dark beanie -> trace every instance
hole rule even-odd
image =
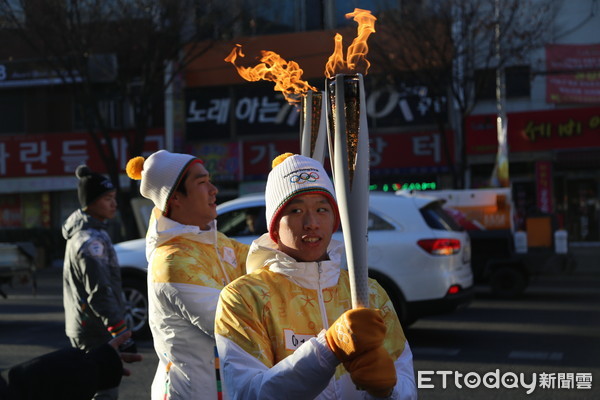
[[[85,165],[80,165],[76,170],[75,174],[79,180],[78,185],[78,196],[80,204],[83,209],[92,203],[97,199],[106,193],[115,190],[113,183],[105,176],[93,172]]]

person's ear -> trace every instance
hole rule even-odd
[[[177,208],[181,205],[180,200],[181,202],[181,193],[177,192],[174,192],[171,196],[169,200],[169,209],[173,209],[174,207],[178,207]]]

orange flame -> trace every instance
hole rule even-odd
[[[335,75],[335,71],[341,71],[345,69],[345,63],[343,57],[343,53],[342,34],[336,33],[334,40],[334,51],[327,61],[325,75],[329,78]]]
[[[329,79],[339,73],[343,73],[354,72],[358,67],[359,63],[364,63],[364,74],[366,75],[371,63],[365,58],[368,51],[367,41],[371,33],[375,32],[374,24],[377,19],[369,10],[355,8],[354,12],[346,14],[346,18],[353,18],[358,24],[357,33],[356,37],[348,48],[346,59],[344,62],[342,44],[342,38],[340,34],[336,34],[334,39],[335,43],[334,51],[329,58],[325,68],[325,74]]]
[[[319,91],[314,87],[309,85],[307,82],[300,79],[302,75],[303,71],[296,62],[292,61],[288,62],[281,57],[277,53],[270,51],[261,51],[261,63],[251,68],[236,65],[235,62],[238,57],[245,57],[241,49],[241,45],[236,44],[231,53],[225,58],[225,62],[231,62],[236,68],[241,77],[249,81],[267,80],[275,83],[275,90],[282,92],[286,100],[291,104],[299,103],[300,99],[299,96],[304,95],[308,90]]]

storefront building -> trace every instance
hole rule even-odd
[[[178,79],[180,83],[165,106],[171,118],[154,125],[146,141],[144,156],[164,147],[202,157],[220,191],[219,201],[262,189],[273,158],[282,152],[299,152],[299,107],[290,104],[267,82],[246,82],[225,58],[237,43],[243,46],[246,65],[256,65],[261,50],[276,51],[287,60],[297,62],[303,70],[303,78],[320,91],[325,87],[324,67],[333,48],[333,37],[338,31],[349,38],[356,36],[355,26],[340,29],[276,32],[258,36],[237,37],[236,41],[217,42],[204,54],[193,62]],[[550,44],[539,54],[532,54],[530,65],[525,66],[528,89],[517,94],[522,97],[508,100],[508,137],[511,185],[520,220],[535,214],[552,214],[557,228],[564,227],[573,241],[599,242],[600,140],[600,52],[598,44],[589,43],[598,37],[598,24],[562,37],[565,47]],[[39,228],[58,230],[68,214],[77,207],[75,167],[84,162],[100,172],[105,172],[90,137],[76,117],[72,101],[61,89],[60,82],[49,79],[34,82],[26,73],[19,82],[0,82],[0,216],[0,231]],[[384,83],[375,61],[365,78],[368,121],[370,137],[371,182],[373,190],[421,189],[451,189],[457,153],[455,132],[449,122],[450,100],[430,97],[426,88],[413,81],[394,86]],[[465,140],[470,188],[488,186],[497,147],[493,99],[477,107],[466,122]],[[116,129],[112,143],[122,171],[128,158],[121,131]],[[561,13],[562,24],[581,19],[576,8],[569,6],[568,12]],[[557,72],[580,67],[591,74],[573,73],[566,76]],[[123,175],[121,187],[128,188],[129,180]],[[546,66],[539,67],[539,60],[546,60]]]
[[[511,179],[518,221],[522,223],[528,216],[547,215],[554,217],[555,228],[566,228],[571,241],[600,241],[599,225],[600,221],[600,107],[590,107],[508,113],[508,141]],[[467,119],[467,151],[472,173],[472,182],[476,185],[489,180],[489,172],[493,164],[497,147],[496,115],[475,115]]]
[[[0,242],[33,242],[38,249],[41,264],[50,263],[55,258],[61,258],[64,245],[60,229],[62,224],[73,211],[80,207],[76,190],[78,182],[74,172],[78,165],[85,164],[96,171],[106,171],[89,134],[82,132],[8,135],[0,135]],[[124,133],[114,132],[110,145],[115,149],[120,169],[124,171],[128,156]],[[164,129],[153,129],[148,134],[145,145],[145,156],[164,147]],[[129,179],[123,174],[119,182],[122,188],[129,188]],[[118,232],[120,228],[113,222],[110,226],[111,232]]]

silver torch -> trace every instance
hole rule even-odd
[[[367,239],[369,196],[369,140],[363,78],[362,74],[348,75],[338,74],[326,80],[329,150],[343,233],[349,273],[353,308],[369,307],[368,267],[367,262]]]
[[[300,153],[305,156],[312,158],[323,164],[325,156],[327,130],[325,121],[326,113],[323,92],[319,92],[308,90],[305,96],[302,97],[302,114],[300,122]]]

